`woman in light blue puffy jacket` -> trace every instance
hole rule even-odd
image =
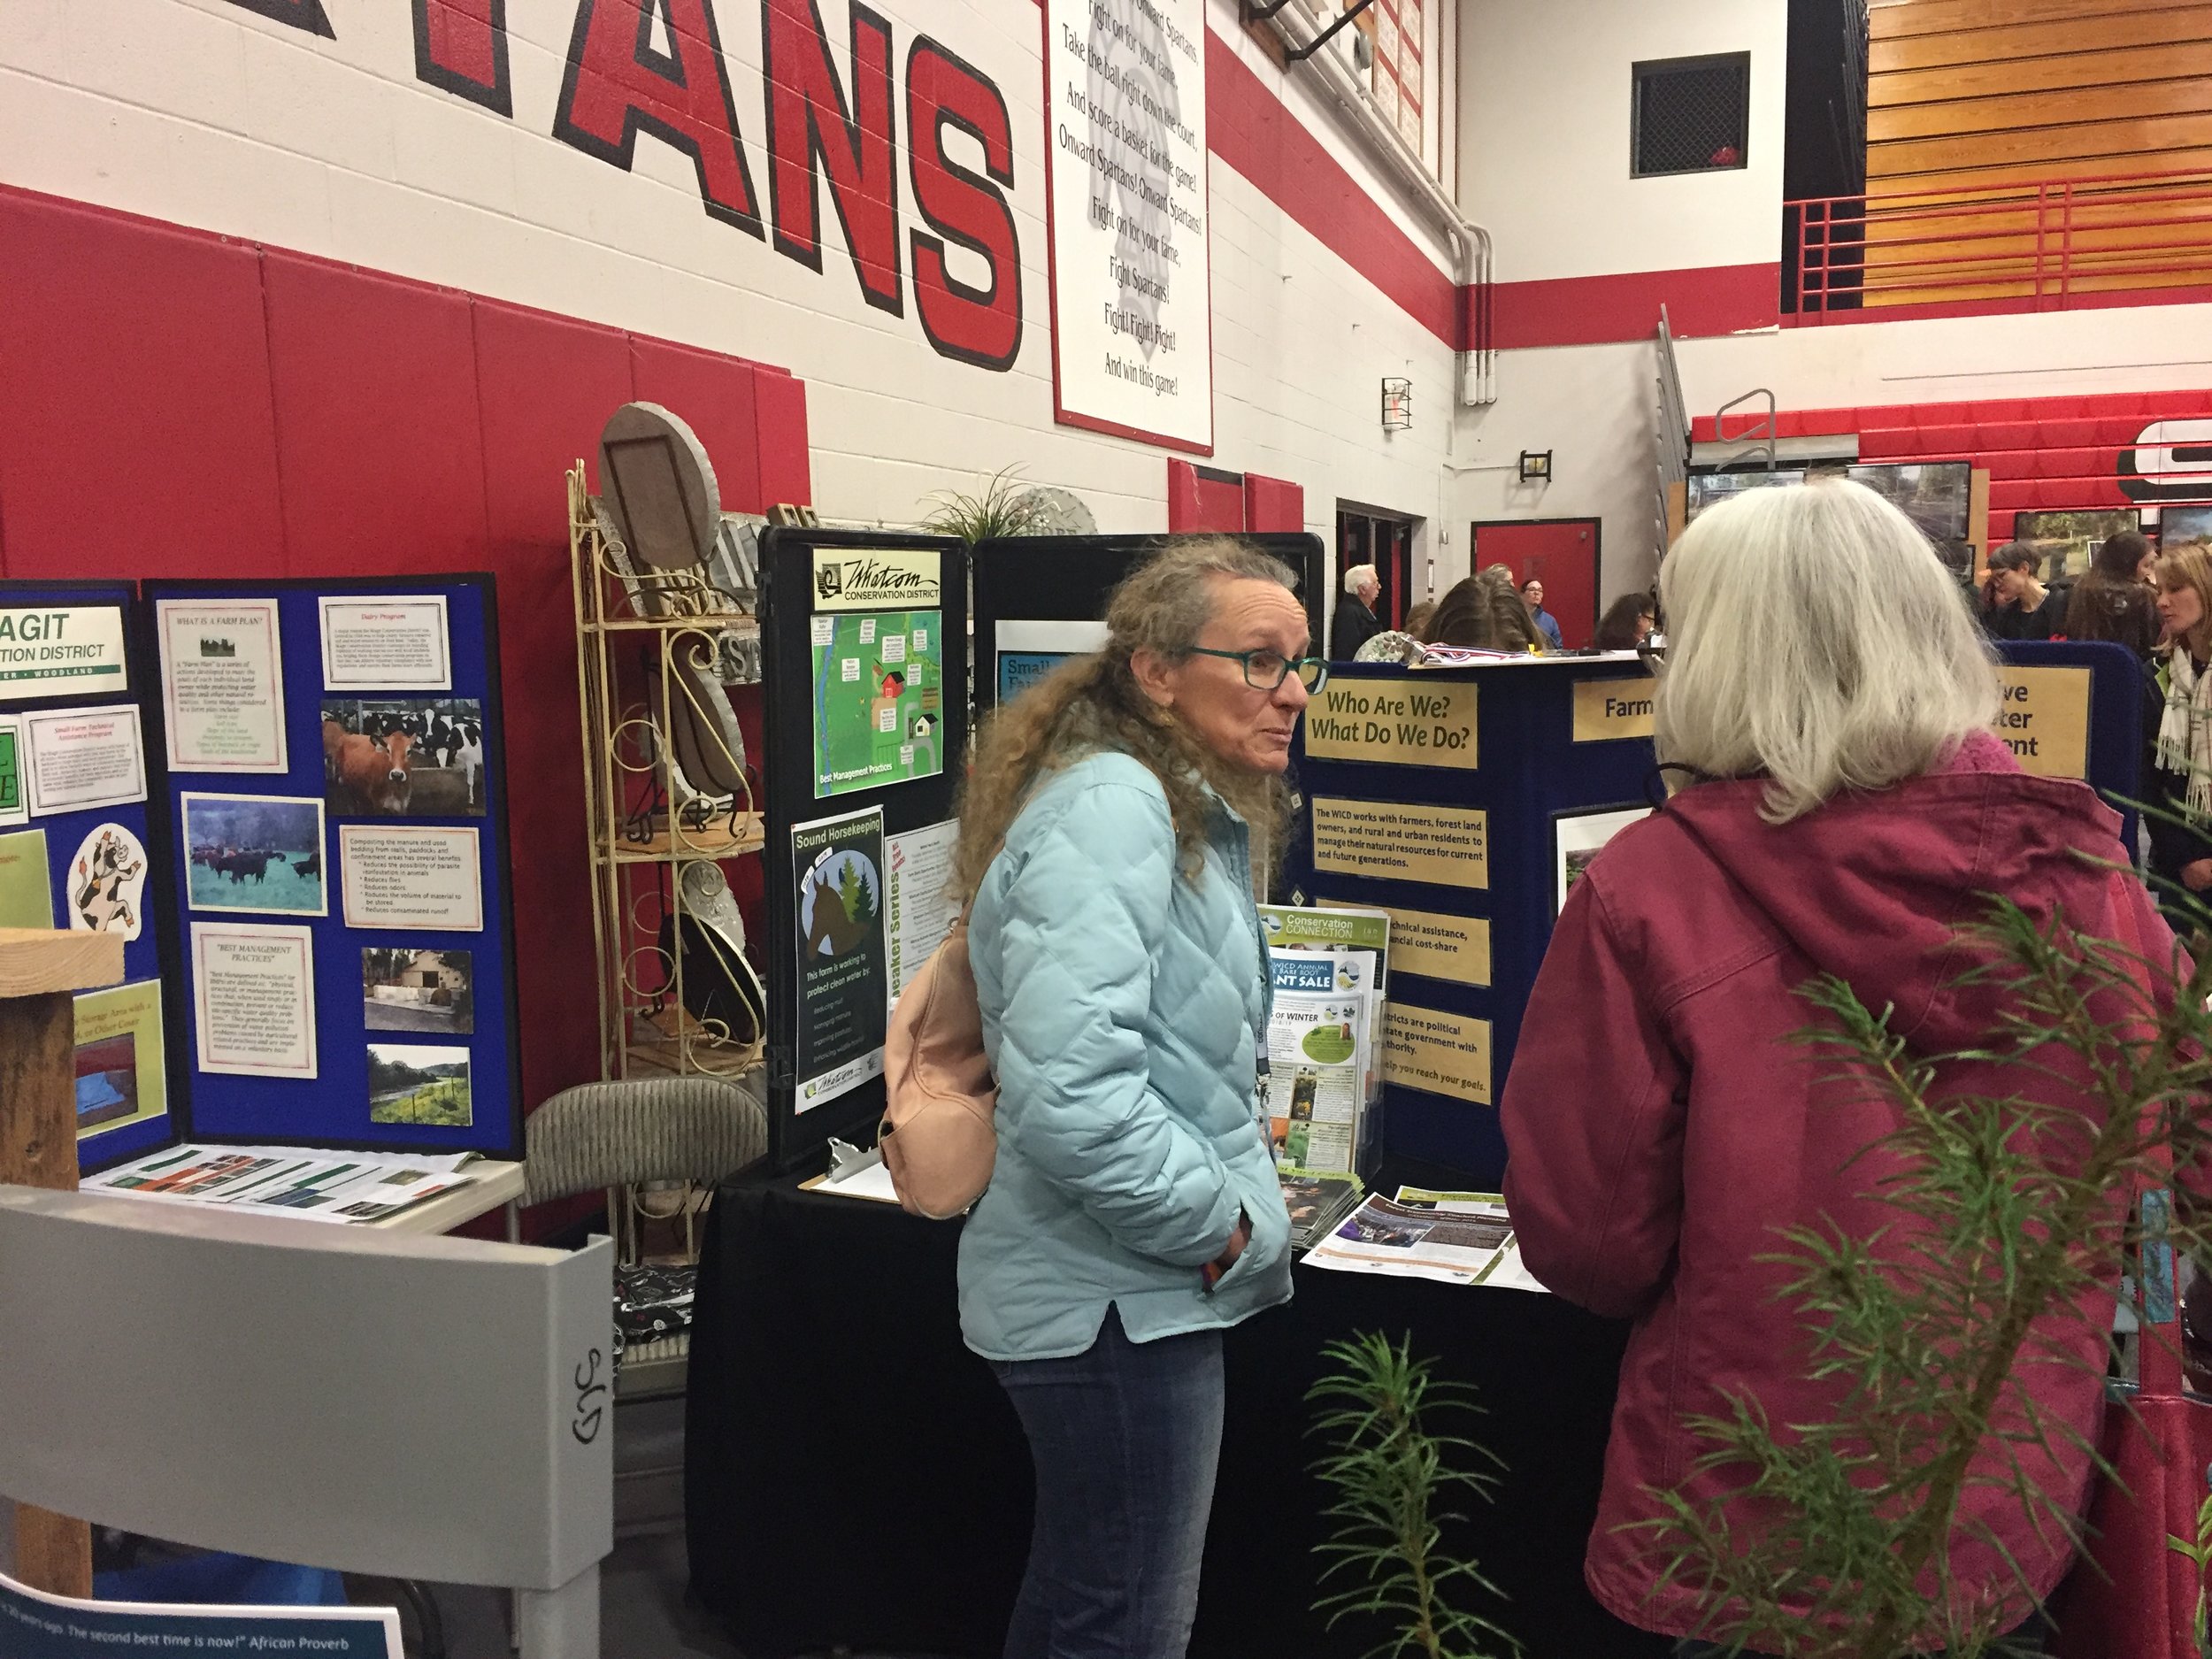
[[[1253,853],[1268,854],[1280,820],[1290,737],[1324,664],[1310,656],[1307,620],[1281,565],[1239,541],[1214,539],[1174,546],[1126,580],[1110,603],[1106,649],[1065,667],[1007,707],[982,736],[963,802],[956,883],[972,899],[970,948],[998,1094],[995,1173],[966,1223],[958,1258],[964,1336],[994,1367],[1025,1427],[1036,1471],[1036,1518],[1027,1572],[1006,1645],[1008,1659],[1177,1659],[1187,1651],[1223,1424],[1222,1329],[1289,1298],[1288,1224],[1254,1088],[1270,994],[1254,903]]]

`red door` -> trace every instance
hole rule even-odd
[[[1476,570],[1502,564],[1510,569],[1517,585],[1535,578],[1545,585],[1544,607],[1557,621],[1565,649],[1588,646],[1597,623],[1601,521],[1586,519],[1484,521],[1470,526]]]

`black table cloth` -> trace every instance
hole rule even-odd
[[[996,1659],[1023,1566],[1030,1523],[1031,1470],[1018,1422],[986,1365],[961,1345],[956,1304],[956,1224],[926,1223],[885,1205],[798,1192],[792,1182],[755,1179],[726,1185],[718,1195],[702,1259],[690,1360],[686,1502],[693,1587],[750,1659],[831,1650]],[[1663,1659],[1669,1645],[1609,1617],[1580,1579],[1624,1330],[1547,1296],[1297,1267],[1293,1304],[1248,1321],[1227,1338],[1227,1422],[1192,1652],[1193,1659],[1351,1659],[1372,1647],[1380,1632],[1351,1619],[1327,1632],[1312,1609],[1326,1494],[1307,1470],[1321,1447],[1305,1432],[1314,1412],[1304,1400],[1328,1341],[1364,1330],[1406,1335],[1441,1377],[1474,1385],[1486,1417],[1463,1425],[1507,1463],[1494,1502],[1454,1499],[1468,1517],[1448,1539],[1471,1552],[1508,1599],[1477,1609],[1517,1634],[1530,1659]],[[1452,1183],[1449,1173],[1406,1167],[1380,1182]]]

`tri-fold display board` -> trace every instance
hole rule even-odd
[[[0,583],[0,924],[121,932],[127,943],[125,984],[79,997],[75,1035],[80,1162],[89,1170],[181,1140],[516,1156],[521,1139],[495,604],[490,577],[468,575],[347,582]]]
[[[785,526],[764,531],[760,544],[765,756],[764,856],[769,941],[768,1096],[772,1159],[784,1171],[817,1158],[833,1135],[870,1145],[884,1105],[883,1046],[892,1002],[949,930],[954,800],[969,733],[967,556],[953,538]]]
[[[975,664],[974,709],[986,710],[1069,657],[1097,649],[1112,588],[1168,539],[1134,535],[985,540],[973,549],[974,634],[969,631],[970,549],[952,538],[778,527],[761,536],[762,624],[766,736],[765,861],[770,939],[768,1086],[772,1158],[785,1171],[816,1160],[832,1136],[869,1145],[884,1105],[883,1046],[890,1004],[944,936],[956,913],[948,889],[956,832],[954,812],[971,726],[970,663]],[[1318,639],[1325,553],[1317,537],[1250,537],[1289,565]]]
[[[1567,889],[1609,838],[1661,799],[1651,736],[1654,682],[1640,662],[1617,657],[1535,658],[1472,668],[1419,670],[1378,664],[1337,664],[1308,710],[1293,757],[1305,805],[1288,862],[1292,903],[1381,908],[1390,913],[1390,999],[1385,1014],[1382,1141],[1391,1153],[1447,1164],[1494,1186],[1506,1157],[1494,1108],[1512,1057],[1523,1011]]]

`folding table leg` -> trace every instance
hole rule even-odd
[[[517,1594],[517,1620],[521,1659],[600,1659],[600,1566],[595,1562],[567,1583],[550,1592],[523,1589]]]

